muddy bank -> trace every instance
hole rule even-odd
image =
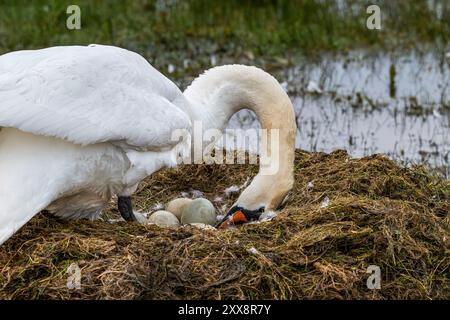
[[[30,298],[65,299],[69,298],[156,299],[231,299],[302,299],[306,298],[371,299],[449,299],[448,257],[449,241],[450,182],[434,176],[421,167],[407,169],[380,155],[353,160],[343,150],[328,154],[297,151],[295,171],[296,182],[288,203],[272,221],[221,231],[198,230],[190,227],[174,230],[134,224],[107,222],[118,215],[113,206],[104,214],[104,221],[89,222],[85,221],[65,222],[40,214],[0,248],[0,297],[9,299]],[[223,190],[232,185],[241,185],[258,170],[255,166],[206,165],[202,166],[185,166],[159,173],[143,182],[135,198],[138,209],[146,211],[185,192],[199,197],[200,191],[215,204],[219,211],[232,203],[238,194],[225,195]],[[81,290],[67,289],[67,269],[74,261],[81,269]],[[381,290],[371,290],[366,287],[368,265],[380,266],[381,273]]]

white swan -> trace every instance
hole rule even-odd
[[[263,128],[280,130],[279,171],[271,176],[259,174],[241,194],[230,213],[242,210],[252,212],[262,208],[276,208],[293,185],[294,144],[296,127],[292,105],[287,95],[275,79],[261,69],[239,65],[216,67],[202,75],[183,93],[168,79],[151,66],[143,57],[130,51],[112,46],[92,45],[88,46],[72,46],[13,52],[0,56],[0,245],[36,214],[44,209],[64,218],[96,218],[112,195],[117,195],[119,210],[126,220],[134,220],[130,197],[142,179],[160,169],[176,165],[177,155],[189,152],[190,148],[185,142],[172,141],[171,134],[176,129],[191,129],[193,121],[202,121],[204,130],[211,128],[224,129],[230,117],[241,108],[248,108],[255,111]]]

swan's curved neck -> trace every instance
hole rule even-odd
[[[232,115],[243,108],[249,109],[255,112],[263,130],[263,135],[260,146],[260,155],[267,154],[266,159],[260,159],[260,171],[249,186],[241,194],[235,205],[241,206],[250,210],[257,209],[263,206],[268,209],[274,209],[279,205],[293,185],[293,170],[296,127],[295,117],[291,101],[276,79],[261,69],[240,65],[228,65],[211,69],[199,77],[185,90],[184,95],[190,104],[192,121],[202,121],[203,131],[212,128],[223,131]],[[263,138],[266,131],[267,139]]]

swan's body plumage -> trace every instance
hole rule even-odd
[[[173,130],[190,128],[191,121],[184,109],[184,98],[181,91],[140,56],[130,51],[115,47],[94,45],[86,47],[57,47],[33,51],[19,51],[0,56],[0,245],[38,212],[46,209],[64,218],[96,218],[112,195],[119,194],[129,195],[135,190],[139,181],[161,168],[176,165],[176,158],[182,146],[170,138]]]
[[[142,56],[127,50],[110,46],[91,45],[87,46],[54,47],[35,51],[25,51],[13,52],[0,57],[0,126],[11,127],[35,134],[57,137],[79,144],[88,145],[103,142],[124,142],[132,148],[157,148],[174,146],[175,142],[171,141],[171,133],[176,128],[190,128],[190,119],[183,110],[183,95],[176,85],[156,70]]]
[[[127,50],[111,46],[91,45],[85,46],[54,47],[45,49],[13,52],[0,56],[0,245],[36,214],[45,209],[64,218],[96,218],[114,194],[118,196],[118,208],[125,220],[133,220],[131,197],[142,179],[163,168],[175,166],[180,157],[190,157],[192,148],[190,139],[194,123],[201,121],[204,130],[211,128],[224,129],[230,117],[242,108],[249,108],[255,111],[264,129],[279,130],[280,151],[271,151],[277,156],[267,163],[270,168],[274,163],[278,169],[269,175],[261,170],[234,204],[247,210],[275,209],[292,186],[295,130],[295,118],[289,97],[273,77],[258,68],[238,65],[216,67],[200,76],[182,93],[172,81],[154,69],[142,56]],[[270,147],[269,142],[261,142]]]

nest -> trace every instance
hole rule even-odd
[[[0,247],[0,298],[9,299],[304,299],[449,299],[449,239],[450,183],[431,174],[421,167],[403,168],[381,154],[354,160],[341,150],[330,154],[296,151],[295,184],[288,203],[272,221],[244,225],[234,229],[214,231],[185,227],[177,229],[166,229],[155,226],[121,222],[112,224],[105,219],[98,221],[62,221],[43,213],[37,216]],[[179,196],[181,192],[191,189],[202,191],[207,198],[213,199],[231,185],[239,185],[257,173],[257,167],[250,165],[188,165],[158,173],[143,182],[134,199],[137,208],[146,212],[158,202],[165,202]],[[81,289],[67,288],[68,267],[75,262],[81,270]],[[369,265],[377,265],[381,271],[381,289],[368,289],[366,282],[370,274],[366,272]],[[215,205],[231,205],[237,195],[231,195]],[[118,214],[112,204],[103,216],[112,217]]]

